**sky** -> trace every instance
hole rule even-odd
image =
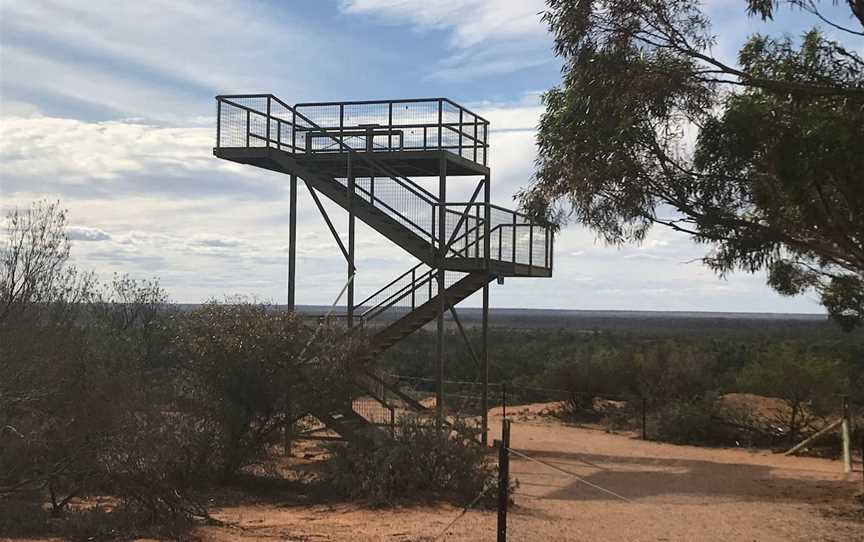
[[[552,38],[540,20],[543,1],[525,0],[161,1],[0,1],[0,213],[39,199],[59,200],[68,210],[74,263],[107,279],[119,272],[138,278],[158,277],[174,301],[194,303],[235,294],[284,304],[286,294],[289,185],[284,175],[219,160],[211,155],[215,140],[215,94],[272,93],[287,102],[445,96],[477,112],[491,121],[492,200],[514,208],[513,194],[530,181],[536,152],[535,129],[541,112],[540,93],[560,82],[560,64],[552,52]],[[764,274],[735,273],[720,279],[698,261],[707,248],[667,230],[654,229],[641,246],[607,247],[586,229],[571,224],[557,237],[553,279],[510,279],[491,290],[492,306],[606,310],[662,310],[760,312],[823,312],[813,295],[785,298],[766,287]],[[330,304],[345,281],[345,262],[307,192],[300,190],[299,200],[297,304]],[[715,53],[732,64],[739,45],[754,31],[799,35],[806,23],[801,14],[784,12],[770,24],[747,19],[743,0],[710,0],[706,5],[717,39]],[[415,264],[410,257],[374,231],[358,226],[357,296],[372,292]],[[339,231],[347,232],[346,212],[327,204]],[[450,192],[457,195],[470,189],[465,185]],[[464,303],[478,306],[476,296]]]

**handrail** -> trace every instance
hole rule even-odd
[[[397,303],[413,292],[415,292],[432,280],[433,270],[430,269],[410,284],[404,287],[374,307],[361,314],[361,318],[365,321],[371,320]]]
[[[401,275],[394,279],[389,283],[374,293],[369,296],[361,302],[355,305],[358,306],[362,306],[372,299],[376,296],[384,292],[388,288],[417,269],[425,264],[421,262],[410,269]]]
[[[296,109],[318,109],[339,108],[339,124],[325,127],[324,129],[342,132],[345,127],[343,123],[343,116],[346,112],[350,115],[365,114],[354,109],[366,106],[374,108],[386,108],[386,111],[372,112],[373,118],[377,118],[381,127],[404,129],[423,129],[423,144],[410,147],[425,150],[431,149],[449,150],[461,157],[470,159],[479,164],[486,165],[488,158],[488,147],[489,121],[476,113],[449,99],[441,97],[436,98],[381,100],[306,102],[294,104]],[[403,119],[394,121],[394,114],[404,106],[408,110],[409,104],[433,105],[437,106],[437,122],[429,118],[428,122],[402,122]],[[459,143],[449,145],[444,142],[442,130],[456,134]],[[447,116],[453,115],[458,118],[458,122],[444,120],[442,114],[445,108]],[[431,129],[433,143],[429,148],[426,143],[429,133],[426,129]],[[430,109],[426,114],[434,115],[434,110]],[[388,144],[385,150],[391,150],[388,137]],[[434,141],[437,130],[437,145]],[[331,111],[330,115],[335,115],[335,111]]]
[[[295,107],[327,106],[344,105],[373,105],[393,103],[411,103],[434,102],[440,101],[448,103],[474,116],[485,124],[489,124],[488,120],[465,107],[452,101],[451,99],[444,97],[436,97],[432,98],[422,98],[371,100],[337,101],[321,102],[310,102],[296,103]]]

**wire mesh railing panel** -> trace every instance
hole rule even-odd
[[[362,394],[364,390],[358,390],[359,395],[353,398],[352,403],[353,410],[372,424],[376,425],[389,426],[395,421],[395,410],[391,407],[387,407],[382,404],[376,399]]]
[[[295,109],[325,131],[357,149],[376,151],[413,150],[433,150],[442,149],[484,165],[488,148],[488,121],[456,104],[444,99],[423,100],[400,100],[384,101],[298,104]],[[313,134],[307,149],[313,152],[343,152],[339,147],[323,143],[322,134]]]
[[[477,203],[471,204],[453,203],[447,204],[445,242],[449,242],[450,246],[447,253],[447,257],[474,258],[481,258],[485,257],[484,245],[481,241],[485,234],[484,226],[485,220],[483,203]]]
[[[364,177],[355,179],[355,185],[354,194],[377,208],[426,241],[431,243],[433,238],[434,212],[435,205],[424,193],[406,187],[405,182],[399,179],[387,176],[381,177]],[[338,182],[347,188],[348,182],[346,178],[337,178]]]

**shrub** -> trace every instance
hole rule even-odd
[[[674,401],[667,404],[660,410],[658,415],[657,436],[659,440],[681,444],[727,444],[735,442],[735,438],[727,426],[719,421],[719,415],[718,406],[715,398],[710,396],[702,399],[691,401]]]
[[[789,445],[799,440],[800,433],[810,425],[812,416],[826,414],[839,402],[835,394],[839,391],[844,391],[849,388],[838,363],[834,358],[810,351],[806,348],[788,342],[766,346],[753,357],[752,361],[742,368],[738,375],[738,385],[740,389],[754,393],[782,399],[790,408],[778,413],[777,423],[788,430],[786,434]]]
[[[211,460],[223,480],[231,477],[240,469],[257,461],[262,455],[275,432],[293,423],[293,419],[315,409],[313,405],[332,405],[348,396],[351,373],[343,369],[350,354],[350,343],[335,334],[335,330],[324,328],[311,340],[313,331],[306,327],[301,317],[293,313],[273,309],[266,305],[235,300],[226,304],[211,302],[181,319],[175,344],[181,363],[181,400],[191,418],[215,431]]]
[[[460,504],[470,503],[485,489],[486,500],[495,496],[494,487],[497,483],[497,468],[487,459],[486,450],[477,440],[477,430],[460,421],[454,422],[449,435],[439,434],[432,419],[406,415],[398,419],[392,440],[387,440],[372,449],[353,444],[332,447],[333,455],[326,468],[325,483],[339,494],[347,497],[368,499],[375,505],[392,505],[400,501],[441,498]]]

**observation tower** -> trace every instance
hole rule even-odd
[[[215,157],[287,174],[290,182],[290,210],[288,308],[294,310],[295,294],[296,215],[298,179],[306,185],[345,259],[348,280],[346,318],[348,328],[362,327],[368,336],[368,345],[356,361],[364,368],[356,379],[357,393],[371,397],[393,416],[396,400],[402,409],[428,410],[375,369],[375,359],[394,344],[430,322],[437,321],[435,414],[439,427],[447,421],[443,388],[445,373],[445,313],[449,312],[481,373],[483,440],[488,432],[488,316],[490,282],[508,277],[551,277],[553,264],[553,231],[547,223],[490,203],[489,121],[446,98],[304,103],[289,105],[272,94],[217,95],[217,131]],[[363,222],[415,258],[418,263],[361,300],[355,299],[356,219]],[[351,402],[334,412],[310,413],[345,439],[359,438],[380,422],[361,412]],[[482,289],[482,342],[479,351],[472,346],[456,311],[457,304]],[[320,200],[323,195],[348,212],[347,246],[341,239]],[[467,201],[448,201],[448,183],[472,183],[473,193]],[[437,192],[422,187],[419,178],[437,178]]]

